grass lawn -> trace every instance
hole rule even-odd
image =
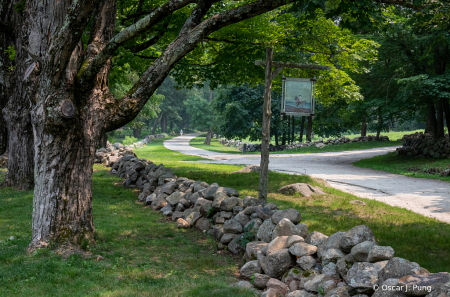
[[[370,168],[399,174],[411,177],[435,179],[439,179],[445,181],[450,181],[450,177],[441,177],[439,174],[440,171],[450,168],[450,159],[432,158],[420,158],[396,155],[395,153],[389,153],[389,154],[378,156],[368,159],[361,160],[353,164],[363,168]]]
[[[276,152],[271,152],[271,154],[289,154],[312,153],[335,152],[367,149],[380,147],[393,146],[401,146],[403,142],[399,141],[368,141],[370,142],[365,142],[347,143],[339,145],[334,145],[326,146],[322,148],[317,148],[314,146],[287,150]],[[205,136],[198,136],[190,141],[190,145],[197,148],[223,153],[242,154],[236,147],[228,147],[220,144],[219,139],[212,139],[210,146],[202,144],[206,138]],[[244,154],[260,154],[260,152],[248,152]]]
[[[137,196],[135,191],[122,188],[120,179],[108,173],[108,169],[95,164],[93,184],[93,207],[97,246],[91,250],[92,257],[71,256],[66,259],[48,249],[29,255],[26,250],[31,238],[32,191],[22,192],[7,188],[0,189],[0,281],[1,295],[34,296],[252,296],[245,292],[227,286],[236,280],[241,259],[216,250],[214,242],[197,230],[178,230],[173,222],[168,222],[163,216],[136,202]],[[450,225],[395,207],[388,206],[379,202],[355,197],[331,188],[324,188],[327,195],[310,198],[302,198],[295,196],[285,196],[275,193],[281,186],[297,182],[306,182],[319,185],[306,176],[299,176],[269,172],[269,201],[274,202],[283,209],[294,207],[302,213],[302,221],[308,225],[310,231],[319,231],[329,235],[338,231],[346,231],[357,225],[366,224],[372,228],[381,245],[390,245],[395,249],[396,255],[417,262],[432,272],[445,271],[450,272],[450,262],[442,259],[450,259]],[[182,162],[201,160],[201,158],[172,152],[162,146],[162,138],[145,147],[136,151],[138,157],[144,157],[157,163],[163,163],[178,175],[230,187],[237,189],[242,197],[248,195],[257,196],[259,178],[258,173],[232,174],[239,166]],[[366,206],[349,204],[354,199],[366,201]],[[97,255],[105,258],[97,262]],[[4,174],[4,169],[0,174],[0,181]]]

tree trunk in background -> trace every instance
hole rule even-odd
[[[136,129],[132,129],[133,137],[138,138],[140,137],[141,131],[142,130]]]
[[[7,93],[6,88],[1,85],[0,86],[0,155],[4,154],[6,152],[8,143],[8,134],[6,126],[6,123],[3,117],[2,112],[3,108],[6,106],[7,102]],[[0,46],[0,51],[4,50]]]
[[[361,131],[361,136],[367,136],[367,125],[366,118],[365,116],[362,122]]]
[[[312,115],[311,115],[309,116],[308,117],[307,128],[306,135],[306,139],[311,142],[312,140],[312,136],[311,138],[312,132]]]
[[[156,118],[151,131],[151,135],[155,135],[155,134],[157,127],[157,126],[160,121],[162,117],[162,113],[160,114],[159,114],[157,118]]]
[[[3,117],[2,110],[6,107],[9,97],[10,90],[9,89],[9,77],[11,70],[12,63],[6,50],[10,45],[14,45],[11,36],[7,35],[6,33],[0,32],[0,155],[4,154],[7,150],[8,142],[8,137],[7,124]],[[11,17],[10,6],[7,1],[3,1],[0,5],[0,21],[5,22],[10,22],[9,18]]]
[[[379,139],[383,125],[383,121],[381,109],[380,107],[378,110],[378,119],[377,132],[376,139]]]
[[[274,132],[275,140],[275,144],[278,148],[279,143],[278,136],[278,131],[276,128]]]
[[[165,114],[163,114],[161,118],[161,132],[163,133],[167,133],[167,115]]]
[[[436,139],[438,133],[437,132],[437,121],[435,116],[436,112],[434,104],[432,100],[428,100],[427,103],[427,116],[425,132],[427,133],[431,133]]]
[[[291,141],[291,145],[295,140],[295,119],[293,115],[292,118],[292,130],[291,135],[292,133]]]
[[[211,126],[207,133],[207,136],[204,142],[205,145],[210,145],[213,134],[213,130]]]
[[[450,133],[450,110],[449,101],[447,100],[442,100],[443,108],[443,109],[445,113],[445,121],[446,119],[447,131],[449,135]]]
[[[444,116],[443,111],[444,113],[443,107],[442,100],[438,100],[436,104],[437,106],[437,138],[441,138],[444,137]]]
[[[261,155],[260,168],[259,191],[259,198],[267,202],[268,184],[268,175],[269,155],[270,133],[270,120],[272,116],[271,105],[272,77],[272,71],[273,47],[266,47],[266,58],[265,81],[265,90],[264,94],[263,115],[262,132]]]
[[[299,141],[302,142],[303,142],[304,125],[305,123],[305,116],[302,116],[301,122],[300,133]]]
[[[10,95],[8,102],[2,111],[8,133],[8,171],[5,181],[5,185],[21,189],[31,189],[34,185],[34,140],[31,116],[30,112],[31,108],[26,85],[23,80],[25,72],[30,63],[25,63],[28,55],[23,49],[28,43],[23,26],[23,15],[14,9],[10,10],[11,21],[15,22],[14,31],[15,35],[21,37],[14,40],[14,47],[16,51],[15,63],[15,68],[11,78],[12,85]]]
[[[96,149],[103,148],[105,148],[107,145],[108,138],[106,133],[104,133],[100,136],[97,146],[96,144]]]
[[[283,115],[282,120],[283,133],[282,136],[282,145],[286,145],[286,131],[285,127],[286,123],[286,115]]]

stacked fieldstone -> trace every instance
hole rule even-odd
[[[179,228],[187,228],[194,227],[212,236],[218,243],[218,248],[227,250],[235,254],[243,252],[246,263],[239,269],[242,280],[232,285],[251,289],[265,297],[285,296],[292,297],[348,297],[352,296],[399,297],[415,296],[438,297],[450,297],[450,273],[430,273],[416,263],[394,256],[394,248],[387,246],[379,246],[373,233],[369,227],[364,225],[357,226],[346,232],[338,232],[328,236],[319,232],[309,232],[307,224],[301,223],[301,214],[295,209],[279,210],[276,205],[248,196],[241,199],[238,192],[234,189],[174,175],[170,169],[143,159],[139,159],[132,155],[126,155],[113,165],[112,172],[126,179],[124,183],[126,187],[138,187],[143,189],[138,198],[141,202],[175,221]],[[325,195],[320,188],[301,184],[316,194]]]
[[[316,146],[317,148],[321,148],[330,145],[337,145],[347,143],[357,142],[378,141],[389,141],[389,138],[386,136],[381,136],[377,139],[376,136],[363,136],[361,137],[356,137],[352,139],[348,138],[349,137],[331,138],[326,140],[320,139],[317,141],[312,142],[306,141],[305,143],[297,142],[293,142],[292,144],[275,146],[271,145],[269,147],[269,151],[281,151],[285,150],[298,148],[303,147]],[[256,144],[246,143],[239,140],[228,140],[224,138],[220,138],[220,144],[230,147],[235,147],[242,151],[242,147],[245,145],[246,147],[246,151],[253,152],[261,150],[261,144]]]
[[[404,135],[402,139],[403,141],[403,146],[397,149],[397,153],[400,155],[415,156],[420,156],[441,158],[445,158],[450,156],[450,140],[448,134],[443,138],[435,139],[432,134],[419,132],[420,133],[416,133],[408,135]]]

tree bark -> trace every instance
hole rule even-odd
[[[361,131],[361,136],[366,136],[367,134],[367,125],[366,118],[365,116],[362,122]]]
[[[430,98],[427,102],[427,116],[425,132],[431,134],[436,138],[438,134],[437,131],[437,122],[435,114],[436,114],[436,110],[433,102]]]
[[[444,111],[445,113],[445,117],[446,121],[447,129],[448,134],[450,135],[450,110],[449,101],[447,100],[443,100],[442,102]]]
[[[259,188],[259,198],[267,202],[268,184],[268,175],[269,155],[270,133],[270,120],[272,115],[271,106],[272,77],[272,71],[273,47],[266,47],[266,58],[265,81],[265,88],[263,110],[262,136],[261,151],[260,171]]]
[[[141,131],[140,129],[132,129],[133,137],[138,138],[140,137]]]
[[[160,113],[157,118],[156,118],[151,131],[151,135],[155,135],[155,134],[157,127],[157,126],[160,121],[162,117],[162,113]]]
[[[278,148],[279,144],[278,133],[278,129],[275,129],[274,133],[275,139],[275,144]]]
[[[163,114],[161,120],[161,132],[163,133],[167,133],[167,115],[165,114]]]
[[[379,139],[383,125],[383,120],[381,108],[378,108],[378,121],[377,130],[376,139]]]
[[[213,130],[211,126],[208,130],[206,138],[204,142],[205,145],[210,145],[213,134]]]
[[[441,138],[444,137],[444,113],[442,100],[438,100],[436,106],[437,104],[437,138]]]
[[[311,142],[312,140],[312,115],[309,115],[308,117],[307,128],[306,135],[306,139]]]
[[[302,116],[301,122],[300,133],[299,141],[302,143],[303,141],[304,125],[305,123],[305,116]]]
[[[284,115],[283,114],[282,121],[283,132],[282,137],[282,145],[286,145],[286,127],[285,129],[286,123],[286,117],[288,116]]]

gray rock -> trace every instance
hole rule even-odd
[[[343,286],[344,287],[338,287],[328,292],[324,297],[350,297],[350,296],[347,290],[347,287]]]
[[[441,287],[437,289],[431,293],[425,296],[428,297],[450,297],[450,282],[447,283]]]
[[[303,256],[299,258],[298,257],[297,262],[302,269],[307,270],[311,269],[315,266],[317,262],[316,261],[313,257],[309,256]]]
[[[179,203],[176,205],[176,206],[175,210],[179,212],[183,212],[185,210],[185,206],[183,204]]]
[[[368,260],[368,255],[373,246],[378,245],[374,242],[370,241],[365,241],[356,245],[351,249],[351,253],[354,259],[355,260],[361,262],[367,262]]]
[[[202,216],[206,217],[211,214],[212,204],[212,202],[208,200],[204,199],[205,200],[208,202],[203,203],[201,207],[200,208],[200,212],[202,215]]]
[[[174,211],[176,212],[173,212],[172,216],[172,220],[175,221],[179,218],[182,218],[183,216],[183,212],[178,211]]]
[[[326,265],[332,262],[333,263],[335,263],[340,259],[346,256],[347,255],[340,250],[331,248],[331,249],[326,250],[323,254],[321,258],[323,266],[324,265]]]
[[[243,251],[243,249],[240,243],[240,236],[234,238],[228,245],[227,249],[234,254],[238,254]]]
[[[177,183],[173,182],[168,182],[170,183],[166,183],[161,190],[161,192],[166,194],[169,195],[173,193],[177,188],[178,187]]]
[[[223,226],[224,225],[219,225],[217,224],[213,226],[212,236],[216,241],[220,241],[221,239],[221,238],[225,233]]]
[[[216,192],[213,202],[212,207],[216,209],[220,209],[220,205],[222,201],[228,198],[228,197],[225,193],[221,192]]]
[[[240,281],[230,285],[232,287],[237,287],[242,288],[253,289],[254,287],[250,282],[246,281]]]
[[[378,281],[378,273],[381,268],[372,263],[363,262],[359,262],[354,264],[347,273],[347,280],[349,287],[349,292],[351,295],[360,294],[367,294],[372,295],[374,291],[374,285],[376,285]]]
[[[258,260],[253,260],[255,261],[250,261],[246,263],[241,267],[240,271],[240,275],[244,277],[245,278],[249,279],[254,275],[258,273],[259,275],[262,271],[262,270]]]
[[[289,297],[315,297],[316,295],[310,293],[305,290],[296,290],[291,292],[286,296]]]
[[[258,256],[258,253],[261,253],[262,248],[267,246],[269,244],[268,243],[257,241],[253,241],[248,243],[247,242],[245,254],[244,256],[247,261],[256,260]]]
[[[267,275],[258,273],[255,273],[253,281],[256,288],[262,289],[266,288],[267,284],[267,283],[271,277]]]
[[[331,262],[324,266],[323,265],[322,274],[323,274],[327,275],[336,279],[339,279],[340,277],[339,271],[338,270],[337,265]]]
[[[323,282],[318,286],[320,287],[324,294],[325,294],[332,290],[332,289],[336,288],[336,284],[334,280],[328,280]],[[363,296],[359,296],[357,297],[361,297]],[[364,296],[367,297],[369,296]]]
[[[160,209],[160,213],[161,211],[165,216],[172,215],[173,213],[173,207],[169,204],[167,203],[164,207]]]
[[[214,199],[215,194],[219,187],[217,184],[215,185],[212,184],[205,190],[203,195],[205,199],[212,200]]]
[[[220,203],[220,206],[221,210],[226,211],[232,211],[234,207],[238,204],[238,200],[239,198],[234,197],[230,197],[225,199]]]
[[[262,223],[261,219],[257,218],[258,219],[253,219],[248,222],[244,227],[244,230],[247,230],[247,232],[251,232],[255,234],[257,233]]]
[[[263,200],[262,200],[255,198],[251,196],[247,196],[243,198],[244,207],[256,206],[260,206],[259,205],[263,206],[267,203]]]
[[[220,242],[224,244],[227,244],[240,235],[231,233],[226,233],[221,237]]]
[[[243,207],[238,205],[236,206],[234,206],[232,212],[234,216],[235,214],[235,216],[241,212],[243,211]],[[239,198],[238,202],[240,200]]]
[[[280,277],[294,264],[294,260],[290,253],[288,249],[282,249],[267,255],[268,256],[262,256],[259,258],[260,264],[264,272],[271,277],[276,278]]]
[[[274,211],[278,210],[278,206],[272,202],[267,204],[263,207],[270,209],[268,210]]]
[[[272,221],[273,220],[269,219],[265,221],[264,221],[260,227],[257,233],[257,238],[260,239],[260,240],[268,243],[272,241],[272,235],[274,230],[276,226]]]
[[[240,223],[233,219],[231,219],[224,222],[224,229],[225,233],[231,233],[235,234],[242,233],[243,231],[242,225]]]
[[[170,205],[174,206],[178,203],[181,198],[183,194],[182,192],[174,192],[166,198],[166,200]]]
[[[154,210],[158,210],[165,206],[167,203],[168,202],[164,199],[168,196],[165,194],[159,194],[153,201],[151,204],[151,208]]]
[[[264,221],[270,219],[273,214],[271,210],[267,208],[263,207],[257,207],[256,209],[256,213],[259,218]]]
[[[244,227],[250,220],[249,216],[245,215],[243,212],[241,212],[237,214],[234,218],[237,222],[241,224],[242,227]]]
[[[280,296],[284,296],[286,295],[288,291],[288,287],[284,283],[277,279],[273,278],[270,278],[266,285],[270,289],[272,289],[277,291],[277,295]]]
[[[288,248],[292,246],[293,244],[301,242],[304,242],[304,238],[298,235],[291,235],[293,236],[289,236],[287,240],[286,247]]]
[[[225,218],[227,220],[232,218],[233,216],[234,215],[230,212],[222,211],[219,213],[219,216]]]
[[[277,237],[270,242],[267,247],[267,254],[270,254],[279,250],[280,250],[288,248],[287,246],[287,242],[288,236],[279,236],[281,237]]]
[[[374,245],[369,252],[368,256],[367,261],[372,263],[386,260],[390,260],[394,256],[395,252],[393,248],[389,246],[382,246]]]
[[[275,212],[271,217],[274,224],[278,224],[283,218],[285,218],[289,220],[294,224],[296,224],[300,223],[301,219],[301,215],[296,209],[290,208],[292,209],[288,209]]]
[[[225,192],[227,196],[232,197],[239,197],[239,195],[238,191],[232,188],[226,187],[225,187],[223,191]]]
[[[304,286],[307,291],[314,292],[318,292],[319,286],[320,284],[329,280],[331,280],[331,277],[327,275],[323,274],[321,274],[314,276],[312,279],[305,283],[305,286]]]
[[[368,226],[364,225],[361,225],[357,226],[352,228],[352,229],[345,233],[345,235],[341,238],[340,243],[340,249],[345,252],[349,253],[354,246],[360,243],[365,241],[369,241],[376,242],[375,236],[374,235],[372,231]]]
[[[348,271],[352,268],[355,262],[352,255],[350,254],[349,254],[344,257],[340,259],[336,262],[336,266],[342,278],[346,281],[347,281],[347,275]]]
[[[189,201],[194,204],[196,203],[199,198],[200,198],[198,193],[194,193],[185,198]]]
[[[302,233],[298,230],[297,226],[292,223],[289,219],[284,218],[280,220],[280,221],[275,228],[272,235],[272,239],[273,239],[279,236],[288,236],[297,235],[301,236],[300,233]]]
[[[327,241],[328,238],[329,237],[324,234],[319,232],[311,232],[313,233],[309,233],[305,239],[305,242],[315,246],[318,246],[322,244]]]
[[[195,225],[195,224],[197,221],[201,216],[202,215],[198,212],[193,212],[189,214],[185,219],[191,226]]]
[[[422,274],[429,273],[429,271],[425,269],[420,267],[420,265],[414,262],[411,262],[405,259],[397,257],[393,257],[393,258],[389,260],[386,266],[379,272],[378,279],[379,279],[378,284],[380,285],[385,281],[390,278],[394,278],[399,279],[405,276],[410,275]]]
[[[247,207],[243,206],[245,207],[243,211],[243,213],[247,215],[252,215],[250,214],[256,213],[257,207],[258,206],[249,206]]]
[[[298,224],[296,225],[298,226],[296,226],[299,232],[301,233],[298,235],[304,238],[306,238],[308,235],[308,226],[306,224],[302,223]]]
[[[209,219],[202,217],[203,218],[199,218],[195,224],[195,227],[200,230],[203,231],[209,231],[207,230],[211,229],[212,225]]]
[[[156,198],[157,197],[155,193],[152,194],[147,197],[146,196],[145,203],[147,205],[151,205],[152,203]]]
[[[320,187],[311,186],[311,185],[303,183],[295,183],[297,184],[293,184],[285,186],[279,189],[277,192],[286,195],[292,195],[298,192],[301,196],[305,197],[309,197],[313,195],[324,194],[325,194]]]
[[[430,273],[418,275],[411,275],[405,276],[399,279],[399,285],[407,287],[406,293],[407,295],[418,296],[424,296],[430,293],[435,290],[442,288],[446,283],[450,282],[450,273],[444,272],[438,273]],[[450,293],[450,291],[447,292]]]
[[[188,222],[181,218],[178,218],[176,222],[177,227],[180,228],[189,228],[190,226],[190,224]]]
[[[303,242],[298,242],[300,243],[296,243],[289,248],[289,252],[297,257],[310,256],[315,254],[317,250],[317,247]]]

